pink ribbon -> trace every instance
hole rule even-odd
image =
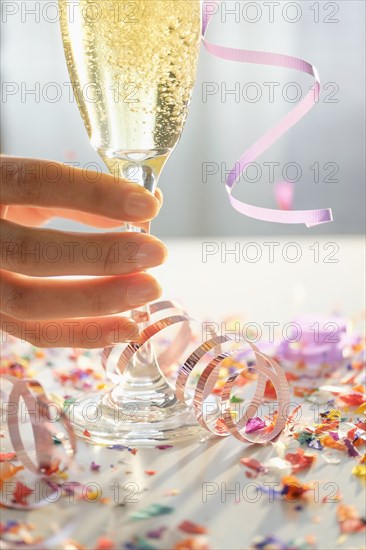
[[[197,420],[203,428],[217,436],[225,436],[232,435],[241,442],[265,444],[277,437],[285,426],[290,402],[289,386],[283,370],[274,359],[263,353],[253,344],[241,338],[241,342],[249,347],[254,354],[257,363],[250,368],[258,371],[258,376],[255,394],[248,404],[242,417],[235,422],[233,418],[234,411],[230,403],[231,392],[237,378],[246,367],[245,361],[242,368],[229,376],[223,388],[220,409],[222,413],[221,421],[226,431],[219,430],[207,422],[207,400],[218,381],[221,362],[228,357],[240,355],[241,351],[236,348],[236,339],[229,336],[215,336],[200,344],[182,363],[177,376],[175,394],[178,400],[190,406],[190,399],[187,395],[187,385],[191,374],[197,366],[203,369],[197,381],[193,397],[193,409]],[[133,355],[153,337],[168,327],[181,324],[182,328],[169,346],[169,355],[165,367],[178,361],[185,350],[191,333],[189,325],[192,320],[183,309],[173,302],[163,301],[149,305],[152,317],[163,313],[163,317],[151,323],[140,333],[138,341],[123,345],[118,350],[118,354],[112,353],[117,347],[108,347],[103,350],[102,364],[111,379],[116,381],[123,373]],[[278,410],[271,431],[252,435],[244,432],[247,422],[257,414],[259,408],[266,403],[265,390],[267,379],[272,382],[277,396]],[[171,314],[164,317],[166,310],[170,310]],[[159,358],[165,358],[164,352]]]
[[[40,383],[33,379],[18,379],[4,374],[1,379],[13,385],[6,403],[5,417],[7,422],[10,439],[18,460],[31,472],[42,475],[53,466],[53,461],[58,458],[52,436],[58,434],[55,420],[51,416],[52,409],[55,405],[47,397]],[[31,427],[33,432],[36,456],[36,463],[31,459],[28,451],[23,442],[20,430],[20,424],[21,400],[23,400],[28,413]],[[60,422],[64,427],[68,437],[62,441],[66,456],[66,462],[70,463],[72,458],[76,451],[76,442],[75,435],[69,420],[63,411],[58,406],[58,417]]]
[[[302,72],[314,77],[315,81],[311,91],[286,115],[274,126],[270,129],[247,150],[234,165],[226,180],[226,188],[231,205],[240,213],[259,220],[278,223],[298,224],[303,223],[308,227],[310,227],[329,222],[333,220],[331,209],[307,210],[298,210],[294,211],[270,209],[251,205],[241,201],[232,196],[233,189],[237,180],[247,165],[253,162],[300,120],[304,117],[307,112],[312,108],[320,92],[320,82],[316,67],[305,61],[295,57],[270,52],[252,51],[227,47],[208,42],[205,37],[210,20],[217,11],[221,0],[204,0],[202,7],[203,11],[202,22],[202,40],[205,47],[210,54],[231,61],[281,67],[292,69]]]

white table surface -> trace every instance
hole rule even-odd
[[[361,237],[347,237],[331,236],[324,238],[313,236],[304,238],[292,237],[284,238],[271,235],[267,237],[244,237],[230,238],[210,237],[193,240],[167,241],[169,256],[165,265],[153,270],[164,288],[164,296],[180,300],[194,316],[215,321],[229,315],[237,314],[254,322],[288,322],[292,317],[303,314],[327,314],[337,312],[353,316],[365,311],[365,240]],[[296,264],[286,261],[283,256],[291,258],[295,256],[295,252],[302,256]],[[250,263],[247,259],[254,258],[256,253],[262,253],[262,258],[256,263]],[[213,250],[212,255],[206,254],[206,263],[203,262],[203,250]],[[227,253],[231,250],[240,250],[240,257]],[[273,247],[273,262],[269,262],[269,250]],[[315,251],[319,247],[319,261],[315,262]],[[295,243],[296,248],[288,243]]]
[[[208,530],[206,537],[209,548],[220,550],[249,549],[255,536],[276,535],[284,541],[314,535],[318,549],[360,548],[364,546],[364,534],[352,534],[342,542],[336,518],[337,503],[313,503],[298,511],[291,505],[279,501],[271,502],[265,493],[256,499],[248,484],[255,482],[262,484],[265,479],[248,480],[239,461],[243,456],[254,456],[262,461],[278,454],[271,445],[262,448],[244,445],[231,437],[195,443],[163,451],[155,449],[139,449],[137,454],[91,446],[80,442],[77,461],[85,470],[79,474],[78,481],[99,483],[105,497],[112,501],[108,504],[79,502],[68,507],[60,502],[29,514],[33,523],[62,522],[61,510],[71,511],[77,518],[76,528],[68,536],[92,550],[99,535],[106,535],[119,542],[115,548],[120,548],[134,536],[143,536],[153,548],[171,549],[177,541],[192,537],[178,531],[177,527],[182,520],[190,520],[206,526]],[[365,307],[364,282],[365,248],[361,238],[336,238],[321,239],[316,237],[285,239],[273,237],[256,239],[239,237],[235,239],[216,239],[168,241],[170,255],[166,264],[154,271],[163,286],[165,298],[181,300],[192,315],[206,321],[221,322],[225,317],[236,314],[246,321],[257,322],[266,331],[264,322],[277,322],[281,325],[304,313],[326,315],[336,312],[358,320]],[[339,465],[328,465],[320,455],[312,468],[299,476],[304,483],[315,480],[319,483],[320,499],[331,491],[325,483],[337,484],[346,504],[353,504],[364,515],[364,491],[360,479],[350,475],[354,463],[347,455]],[[223,263],[219,254],[207,257],[207,262],[202,262],[202,242],[225,243],[229,250],[237,241],[242,249],[247,242],[256,242],[266,258],[254,263],[243,260],[237,263],[232,255]],[[152,502],[174,507],[172,514],[141,521],[133,521],[128,517],[134,510],[146,508]],[[121,493],[126,506],[114,506],[111,485],[117,481],[123,487],[125,483],[133,483],[138,490],[137,503],[128,504],[128,493]],[[334,249],[323,250],[326,243],[335,242],[340,247],[335,257],[339,263],[314,262],[314,253],[310,248],[316,241],[320,244],[321,258]],[[295,264],[283,260],[281,254],[284,244],[296,241],[302,252],[302,259]],[[145,532],[161,526],[169,527],[161,540],[146,539]],[[41,380],[46,390],[61,393],[54,380],[48,371]],[[279,242],[273,263],[268,262],[268,250],[263,243]],[[5,510],[6,519],[14,518],[24,522],[24,513]],[[218,490],[204,500],[205,483]],[[100,473],[89,472],[92,459],[101,466]],[[233,494],[225,494],[224,489],[235,489],[241,492],[237,503]],[[144,470],[156,470],[156,475],[148,476]],[[180,494],[165,496],[171,490],[177,490]]]

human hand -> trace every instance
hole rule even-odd
[[[157,215],[162,203],[162,193],[158,190],[154,196],[135,183],[115,179],[112,175],[89,172],[56,162],[1,156],[0,162],[1,245],[0,302],[1,330],[41,347],[71,347],[92,348],[137,339],[138,329],[135,321],[118,315],[160,297],[161,289],[154,277],[143,270],[162,264],[166,256],[166,248],[158,239],[148,234],[130,232],[84,233],[68,232],[36,227],[57,216],[68,218],[93,226],[110,230],[121,226],[126,221],[142,228]],[[47,278],[74,275],[94,277],[89,279]]]

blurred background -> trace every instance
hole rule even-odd
[[[207,36],[207,40],[229,46],[278,52],[303,58],[318,67],[323,91],[319,101],[304,119],[258,160],[258,164],[241,177],[233,194],[252,204],[276,208],[273,179],[295,179],[294,209],[304,209],[329,207],[333,209],[334,222],[309,229],[299,225],[286,226],[261,222],[242,216],[230,207],[224,185],[225,173],[249,146],[296,104],[296,98],[305,95],[313,83],[312,79],[293,71],[224,61],[213,57],[202,47],[196,85],[183,137],[167,164],[160,181],[165,197],[164,207],[153,226],[153,233],[161,237],[253,235],[348,234],[364,233],[365,175],[365,115],[364,108],[365,86],[365,2],[348,0],[333,2],[233,2],[227,1],[213,18]],[[82,167],[90,163],[103,164],[90,145],[76,105],[71,94],[60,34],[56,2],[8,1],[2,1],[1,65],[2,92],[1,113],[1,152],[11,155],[42,158],[78,163]],[[69,221],[56,220],[52,226],[78,230],[79,225]]]

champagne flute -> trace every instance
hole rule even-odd
[[[194,84],[199,50],[201,26],[201,0],[75,0],[59,0],[61,28],[66,59],[75,95],[90,141],[112,174],[135,181],[153,193],[165,163],[178,142],[183,129]],[[127,366],[118,385],[105,396],[87,396],[74,407],[72,421],[78,435],[82,436],[86,427],[89,433],[88,440],[103,444],[127,443],[142,444],[180,440],[191,436],[200,430],[192,412],[182,403],[177,401],[174,391],[161,372],[152,345],[147,343],[134,356]],[[95,421],[86,420],[85,413],[93,403],[98,407]],[[149,318],[149,307],[131,313]],[[129,226],[129,230],[140,231]]]

